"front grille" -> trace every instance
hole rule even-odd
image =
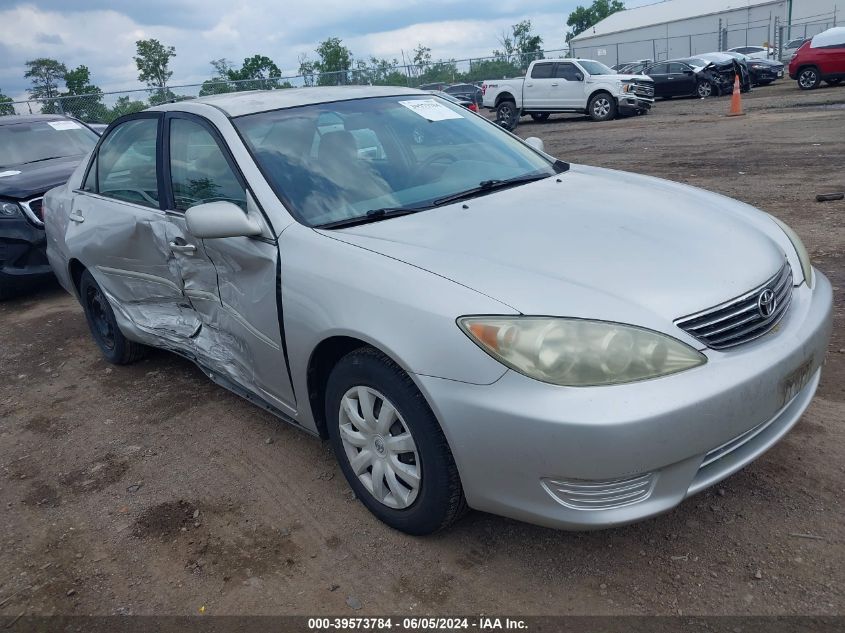
[[[26,214],[30,220],[40,227],[44,225],[43,212],[43,197],[37,197],[21,203],[22,206]]]
[[[654,479],[654,473],[646,473],[627,478],[610,480],[542,479],[542,485],[553,498],[566,507],[579,510],[603,510],[616,508],[629,505],[643,501],[651,495],[653,489]]]
[[[784,316],[792,299],[792,286],[793,276],[789,263],[785,263],[778,273],[763,284],[735,299],[695,314],[684,317],[675,321],[678,326],[709,347],[715,349],[726,349],[753,340],[769,332]],[[761,305],[761,296],[769,290],[773,292],[774,304],[770,314],[766,312],[765,305]]]
[[[649,97],[650,98],[654,96],[654,88],[653,84],[636,82],[634,84],[634,93],[639,96]]]

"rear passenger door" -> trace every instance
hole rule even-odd
[[[553,109],[556,103],[555,95],[559,82],[554,76],[555,62],[535,63],[531,70],[530,76],[525,79],[523,94],[523,108],[538,111]]]
[[[168,223],[162,204],[163,189],[161,180],[160,139],[163,117],[162,113],[139,113],[119,122],[99,144],[91,160],[82,187],[73,197],[65,241],[72,256],[83,263],[106,293],[116,312],[133,322],[139,329],[181,344],[190,338],[199,328],[199,319],[182,292],[181,277],[166,246]]]
[[[695,90],[696,77],[690,68],[684,64],[673,62],[668,64],[670,84],[672,92],[672,96],[685,96],[693,94]]]
[[[644,74],[652,78],[654,82],[655,97],[663,97],[672,96],[672,86],[669,74],[668,64],[664,63],[658,63],[644,70]]]

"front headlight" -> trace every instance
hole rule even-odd
[[[458,324],[471,339],[494,358],[512,369],[531,378],[556,385],[578,387],[619,384],[650,379],[676,373],[704,364],[706,356],[682,342],[664,334],[638,327],[609,322],[567,318],[541,317],[471,316],[458,319]]]
[[[21,209],[19,205],[14,202],[0,201],[0,219],[12,218],[16,218],[21,217]]]
[[[780,227],[789,239],[795,250],[801,266],[804,279],[810,289],[813,287],[813,275],[812,266],[809,254],[800,237],[786,224],[774,216],[770,215],[771,219]]]

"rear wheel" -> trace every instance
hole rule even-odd
[[[598,122],[614,119],[617,113],[617,107],[615,99],[609,93],[598,93],[591,98],[588,107],[588,113],[593,120]]]
[[[701,98],[707,98],[713,95],[713,84],[709,81],[700,81],[697,85],[696,91],[697,95]]]
[[[149,349],[143,345],[128,339],[123,335],[118,326],[112,309],[105,295],[89,271],[85,270],[80,281],[80,296],[91,334],[104,356],[109,362],[120,365],[133,363],[145,356]]]
[[[397,530],[416,535],[428,534],[449,526],[465,512],[466,506],[456,465],[443,432],[423,396],[409,377],[396,363],[372,348],[361,348],[343,357],[332,371],[327,384],[325,405],[330,439],[343,473],[356,495],[377,518]]]
[[[536,122],[543,122],[548,120],[550,116],[550,113],[531,113],[531,118]]]
[[[512,130],[517,127],[518,119],[518,113],[515,102],[510,100],[504,100],[496,107],[496,122],[505,129]]]
[[[803,68],[799,73],[797,81],[799,86],[802,90],[811,90],[817,88],[821,80],[818,70],[814,67]]]

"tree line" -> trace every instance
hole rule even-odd
[[[497,38],[499,45],[487,59],[471,60],[467,70],[460,70],[455,59],[433,61],[430,48],[419,43],[404,60],[370,57],[357,59],[340,38],[331,37],[321,42],[314,52],[316,57],[300,54],[298,72],[306,86],[358,84],[417,86],[442,83],[471,83],[490,78],[514,76],[524,73],[530,62],[543,57],[542,38],[534,33],[531,20],[516,23]],[[137,40],[134,59],[140,80],[150,91],[148,100],[138,100],[126,95],[119,97],[111,108],[103,103],[104,92],[92,82],[90,70],[84,65],[69,69],[64,63],[52,58],[38,58],[27,62],[25,76],[33,85],[28,90],[31,99],[41,100],[41,113],[64,113],[89,122],[109,122],[123,115],[139,111],[153,105],[193,98],[175,93],[167,86],[173,74],[169,64],[176,55],[175,48],[154,39]],[[223,58],[211,60],[212,74],[200,87],[199,97],[245,90],[293,88],[292,83],[282,79],[282,71],[271,58],[260,53],[244,59],[239,66],[233,61]],[[579,6],[569,15],[567,41],[609,15],[625,8],[621,0],[594,0],[589,7]],[[0,93],[0,114],[14,114],[12,99]]]

